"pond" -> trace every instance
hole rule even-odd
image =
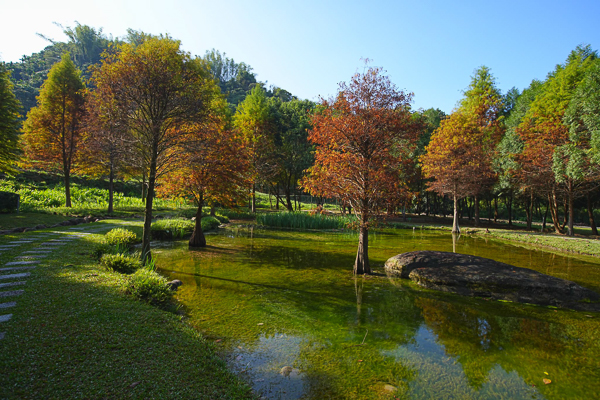
[[[600,314],[589,313],[464,297],[421,289],[410,282],[387,278],[383,273],[383,263],[391,256],[413,250],[453,251],[452,235],[434,231],[391,230],[370,234],[370,260],[379,275],[355,278],[351,273],[358,239],[354,233],[323,233],[264,230],[238,225],[206,237],[210,247],[195,251],[188,250],[186,241],[164,244],[155,250],[162,273],[172,279],[180,279],[183,283],[176,296],[186,309],[189,322],[202,332],[226,358],[234,371],[251,384],[256,392],[269,399],[371,399],[386,398],[429,399],[433,398],[456,399],[585,399],[596,398],[600,392]],[[482,256],[573,281],[600,292],[600,264],[593,258],[566,256],[463,235],[455,244],[456,252]]]

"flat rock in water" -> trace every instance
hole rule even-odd
[[[580,310],[600,311],[600,295],[573,282],[543,274],[529,269],[517,267],[482,257],[438,251],[414,251],[395,256],[387,260],[385,268],[388,275],[409,279],[426,288],[470,296],[488,297],[499,300],[564,307]]]

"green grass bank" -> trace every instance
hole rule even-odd
[[[124,275],[107,271],[89,256],[93,249],[102,239],[103,233],[115,227],[125,226],[141,234],[141,222],[110,220],[79,226],[99,232],[53,250],[27,277],[23,294],[17,297],[3,298],[1,302],[16,301],[17,305],[9,309],[14,316],[0,327],[7,334],[0,344],[0,398],[88,399],[93,398],[151,398],[246,399],[253,398],[250,389],[229,371],[225,362],[216,355],[214,345],[208,342],[195,330],[184,322],[182,314],[162,310],[124,294],[121,286]],[[1,253],[3,264],[38,246],[44,239],[34,238],[46,231],[77,233],[77,230],[53,229],[0,236],[0,246],[12,241],[31,238],[34,243],[24,243],[13,249]]]

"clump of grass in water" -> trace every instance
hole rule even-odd
[[[257,214],[257,223],[260,225],[283,228],[306,229],[343,229],[350,225],[355,221],[355,217],[341,216],[334,216],[319,214],[310,214],[299,212],[281,212],[279,213]]]
[[[154,239],[161,240],[166,240],[181,239],[191,234],[194,228],[194,221],[183,218],[170,218],[168,219],[163,219],[153,222],[151,226],[151,234]]]
[[[170,219],[163,219],[152,223],[151,228],[151,234],[154,239],[161,240],[167,240],[182,239],[188,236],[194,231],[195,221],[183,218],[172,218]],[[210,217],[203,217],[201,221],[202,230],[205,231],[213,230],[221,224],[221,221],[217,218],[208,216]]]

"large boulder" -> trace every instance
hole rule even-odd
[[[388,275],[412,280],[422,287],[464,295],[485,297],[516,302],[555,306],[592,311],[600,311],[600,295],[573,282],[543,274],[529,269],[517,267],[482,257],[438,251],[414,251],[395,256],[387,260],[385,268]]]

